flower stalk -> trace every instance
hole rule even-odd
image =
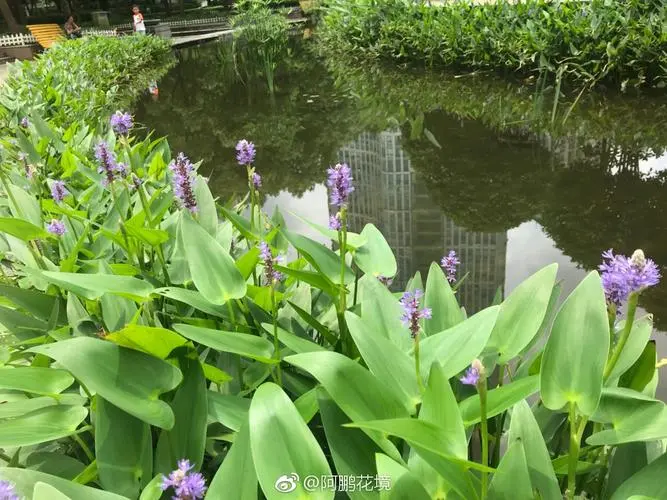
[[[611,356],[605,368],[603,377],[605,381],[608,379],[617,363],[626,344],[629,338],[633,325],[639,298],[639,292],[632,292],[628,297],[627,316],[623,330],[615,347],[613,348]]]

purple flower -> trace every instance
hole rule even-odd
[[[282,258],[279,256],[274,257],[268,244],[263,241],[260,245],[260,256],[263,261],[264,267],[264,275],[268,285],[280,281],[284,276],[274,268],[275,265],[281,263]]]
[[[262,185],[262,179],[260,175],[258,173],[254,172],[252,175],[252,183],[255,189],[259,189]]]
[[[404,324],[408,326],[411,332],[411,336],[415,338],[419,332],[420,328],[419,323],[420,319],[431,319],[431,309],[425,307],[420,309],[419,301],[423,295],[423,291],[417,289],[412,292],[408,291],[405,292],[400,300],[400,303],[403,308],[403,314],[401,318]]]
[[[23,128],[28,128],[30,124],[30,123],[27,117],[23,117],[20,121],[20,126]]]
[[[328,178],[327,181],[327,185],[330,191],[330,204],[340,208],[346,206],[349,196],[354,190],[352,183],[351,168],[346,164],[337,164],[335,167],[327,169]]]
[[[341,215],[339,211],[336,215],[330,216],[329,223],[328,225],[331,230],[339,231],[340,230],[342,226],[341,221]]]
[[[125,165],[117,163],[115,154],[104,141],[100,141],[96,147],[95,152],[95,156],[99,163],[98,173],[103,174],[104,178],[102,182],[104,186],[108,186],[116,179],[117,175],[124,176],[126,175],[126,169]]]
[[[183,208],[187,209],[192,213],[196,213],[198,209],[195,195],[193,190],[196,177],[194,165],[190,161],[183,153],[179,153],[176,160],[168,166],[173,173],[172,180],[173,190],[175,195],[179,200]]]
[[[636,250],[630,259],[622,255],[614,255],[611,249],[602,253],[603,262],[599,267],[603,287],[608,304],[614,304],[617,308],[621,307],[631,293],[640,291],[648,287],[656,285],[659,281],[661,276],[658,268],[654,261],[645,257],[642,250]]]
[[[176,495],[172,497],[172,500],[197,500],[203,498],[207,488],[204,477],[198,472],[189,472],[194,466],[186,459],[178,460],[178,468],[170,473],[168,477],[162,476],[161,490],[165,491],[170,488],[173,488]]]
[[[47,226],[47,231],[56,236],[61,236],[65,234],[66,230],[65,224],[57,219],[52,219],[50,223]]]
[[[17,495],[13,484],[9,482],[4,480],[0,480],[0,500],[20,500],[20,497]]]
[[[459,379],[463,384],[476,386],[478,382],[480,377],[479,371],[475,367],[471,366],[467,370],[464,376]]]
[[[53,181],[51,188],[51,192],[53,200],[57,203],[62,202],[65,197],[70,194],[66,188],[64,182],[60,180]]]
[[[450,250],[448,254],[442,258],[441,262],[441,266],[446,273],[448,282],[453,284],[456,280],[457,266],[461,263],[457,256],[455,250]]]
[[[236,156],[237,160],[240,165],[251,165],[255,158],[256,153],[254,144],[250,142],[245,139],[238,141],[236,148],[237,154]]]
[[[120,111],[116,111],[110,118],[110,123],[112,128],[116,134],[121,135],[127,135],[133,126],[133,121],[132,116],[128,113],[124,113]]]

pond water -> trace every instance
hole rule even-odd
[[[293,44],[291,56],[279,63],[271,96],[261,64],[233,58],[230,44],[218,43],[183,49],[176,53],[180,63],[161,81],[159,97],[146,98],[136,109],[137,120],[169,138],[171,148],[203,162],[200,172],[209,177],[212,191],[223,199],[245,192],[245,171],[236,165],[233,148],[240,137],[254,141],[258,148],[257,170],[262,174],[266,210],[279,206],[290,227],[317,237],[294,213],[326,226],[329,214],[324,172],[328,165],[343,160],[353,167],[356,189],[349,208],[352,229],[359,232],[368,221],[380,228],[395,252],[400,269],[394,285],[401,288],[416,270],[425,278],[430,264],[452,248],[458,252],[469,278],[462,286],[460,300],[470,313],[489,305],[499,287],[507,295],[518,283],[548,263],[557,262],[565,294],[600,263],[600,252],[609,248],[628,254],[639,247],[667,270],[667,98],[629,95],[618,97],[588,94],[555,100],[550,91],[531,81],[518,85],[487,76],[456,76],[355,66],[316,55],[309,42]],[[654,316],[659,357],[667,356],[667,341],[661,330],[667,330],[667,281],[643,295],[641,307]]]

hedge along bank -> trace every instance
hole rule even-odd
[[[432,66],[443,66],[461,70],[491,70],[523,76],[538,73],[547,75],[550,82],[563,80],[590,86],[604,83],[623,88],[628,85],[663,86],[666,78],[667,44],[663,31],[667,8],[662,2],[618,1],[593,0],[588,2],[530,0],[516,3],[503,0],[481,4],[473,2],[450,2],[436,6],[405,0],[330,0],[319,35],[325,44],[342,52],[367,57]]]
[[[630,258],[605,253],[602,274],[590,273],[560,306],[555,264],[538,271],[506,298],[470,316],[457,302],[457,257],[450,252],[423,277],[416,274],[399,300],[385,285],[397,271],[396,261],[382,234],[370,223],[359,234],[347,231],[347,203],[355,193],[353,169],[339,164],[326,172],[333,214],[329,227],[313,226],[326,238],[338,243],[338,251],[287,229],[279,211],[270,216],[261,211],[262,174],[254,166],[262,148],[242,139],[237,146],[237,162],[247,175],[249,196],[237,204],[218,205],[197,168],[183,153],[173,157],[165,139],[136,139],[131,115],[103,107],[81,108],[87,128],[56,112],[46,119],[34,112],[6,125],[18,140],[5,140],[0,227],[4,256],[0,321],[7,330],[0,356],[0,446],[6,467],[0,468],[0,486],[8,498],[138,499],[157,499],[164,493],[181,499],[258,498],[258,486],[266,498],[335,498],[328,476],[373,477],[408,498],[534,498],[562,498],[561,491],[622,500],[634,495],[663,498],[667,412],[664,403],[653,398],[658,378],[649,317],[634,318],[640,293],[659,279],[658,268],[639,251]],[[471,453],[470,434],[480,433],[481,453]],[[637,459],[628,460],[629,444],[638,449]],[[502,384],[487,381],[497,368]],[[538,393],[540,401],[531,409],[527,400]],[[380,498],[372,488],[358,497]],[[285,260],[289,248],[296,249],[296,258]],[[619,305],[628,308],[622,319],[617,314]],[[581,462],[597,465],[581,471]],[[501,437],[509,443],[501,454]]]

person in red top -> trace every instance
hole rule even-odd
[[[141,35],[146,35],[146,29],[143,16],[137,4],[132,7],[133,19],[133,29],[136,34]]]

